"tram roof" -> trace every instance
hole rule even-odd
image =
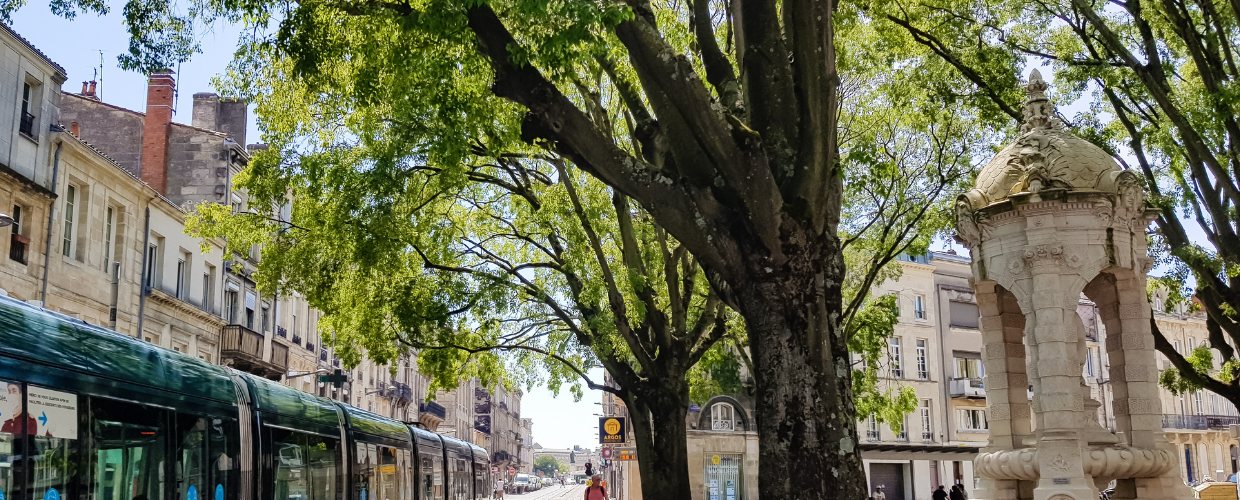
[[[407,426],[401,422],[345,404],[342,406],[348,414],[350,427],[355,431],[377,436],[408,442],[412,439]]]
[[[321,424],[326,426],[335,427],[339,425],[339,417],[334,404],[329,400],[303,392],[273,381],[249,374],[241,374],[250,382],[251,392],[255,406],[258,410]]]
[[[30,305],[8,297],[0,297],[0,354],[11,357],[75,372],[91,377],[101,377],[189,396],[228,402],[235,402],[235,389],[226,371],[203,360],[178,353],[72,317]]]
[[[441,435],[428,430],[413,426],[409,426],[416,440],[417,444],[431,447],[437,449],[442,449],[443,445],[443,441],[441,439]]]

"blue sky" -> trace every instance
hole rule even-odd
[[[12,28],[65,69],[68,78],[63,87],[66,92],[80,93],[81,82],[93,79],[100,68],[102,51],[102,80],[98,90],[106,103],[138,111],[145,111],[146,79],[142,74],[124,71],[117,67],[117,56],[127,51],[128,37],[122,25],[123,18],[118,7],[108,16],[80,15],[73,22],[52,15],[45,4],[34,2],[25,6],[14,15]],[[533,434],[535,441],[548,448],[568,448],[574,445],[597,447],[597,416],[601,392],[587,391],[581,402],[573,402],[567,391],[554,398],[546,389],[539,388],[525,394],[522,405],[523,415],[534,419]],[[193,94],[199,92],[212,92],[211,79],[222,72],[231,61],[240,29],[235,26],[219,26],[201,37],[203,52],[179,67],[177,104],[174,122],[191,123]],[[261,142],[252,109],[247,134],[248,142]],[[591,374],[598,380],[603,379],[601,373]]]

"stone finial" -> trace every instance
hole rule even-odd
[[[1045,129],[1062,130],[1062,124],[1056,117],[1056,111],[1054,105],[1050,102],[1045,93],[1048,85],[1042,78],[1039,70],[1035,69],[1031,72],[1029,80],[1025,86],[1027,98],[1024,103],[1022,113],[1024,120],[1021,129],[1022,134],[1037,129]]]

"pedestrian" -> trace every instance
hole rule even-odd
[[[590,479],[590,484],[585,491],[584,500],[607,500],[607,495],[603,484],[601,475],[596,474]]]
[[[965,500],[962,490],[964,490],[960,484],[954,484],[951,489],[949,496],[950,500]]]
[[[884,485],[879,485],[875,490],[875,492],[873,496],[873,500],[886,500],[884,489]]]
[[[939,485],[932,495],[932,500],[948,500],[948,495],[943,486],[944,485]]]
[[[503,478],[498,478],[495,483],[494,488],[494,498],[498,500],[502,500],[504,497],[504,486],[505,484]]]

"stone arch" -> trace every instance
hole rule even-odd
[[[744,431],[757,430],[750,423],[751,421],[741,402],[732,396],[722,395],[716,395],[702,405],[697,428],[706,430],[711,429],[711,408],[715,405],[721,403],[729,404],[733,409],[734,418],[740,423],[736,431]]]

